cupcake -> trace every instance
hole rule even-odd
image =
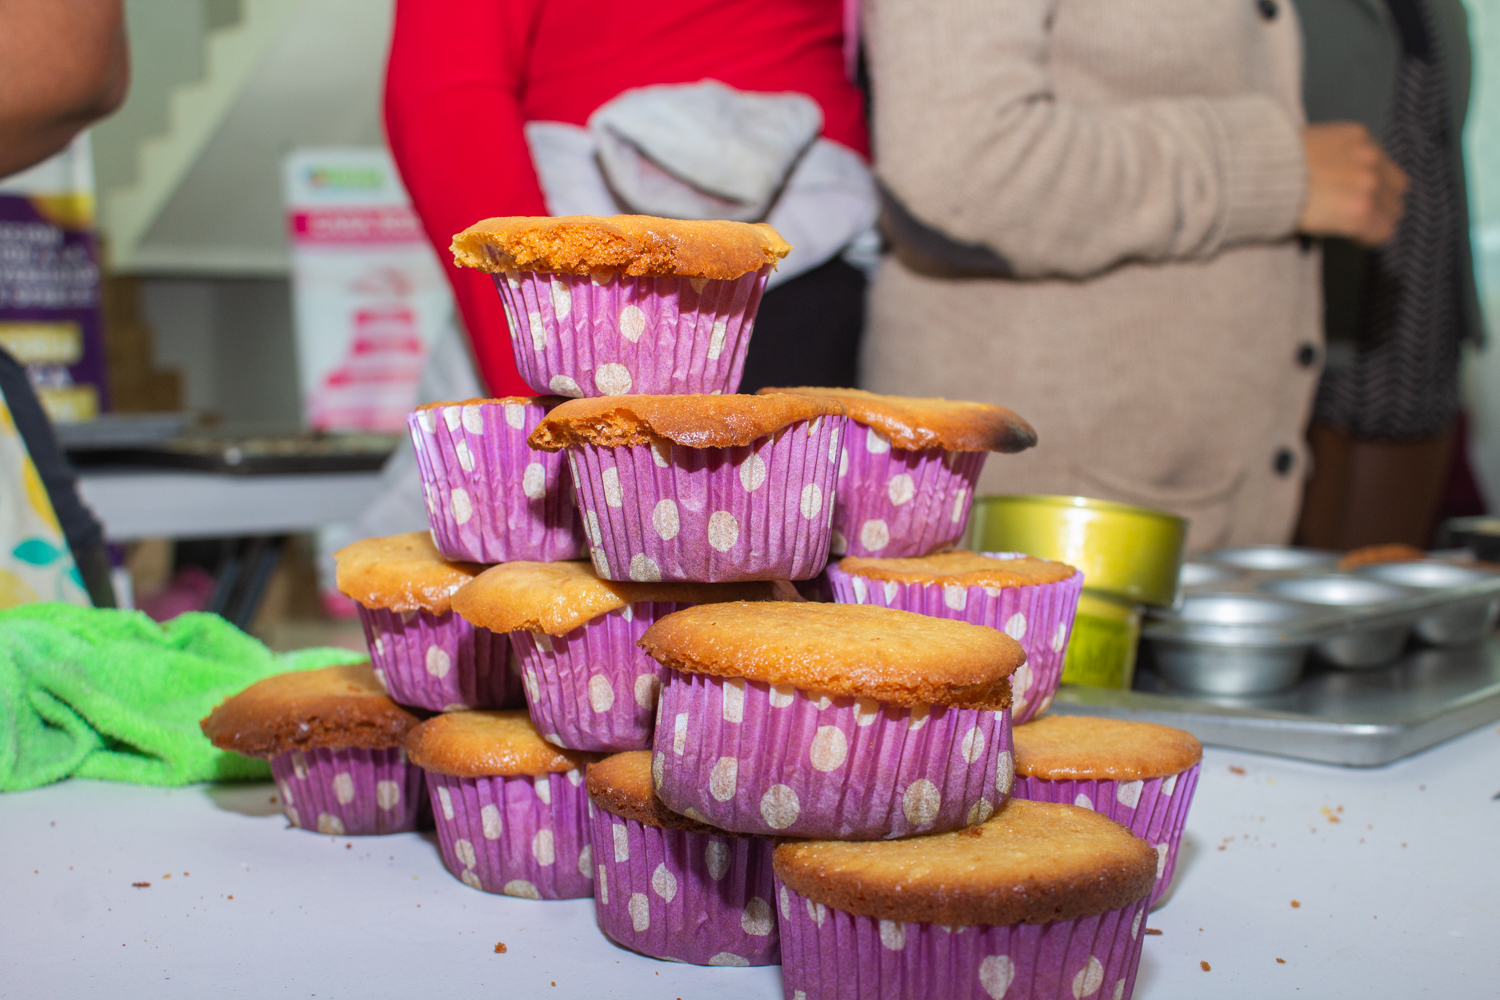
[[[828,399],[787,394],[756,396],[643,396],[568,401],[549,414],[529,436],[532,446],[549,451],[567,450],[595,569],[601,578],[615,580],[725,582],[743,580],[803,580],[821,572],[828,554],[836,458],[846,419],[842,404]]]
[[[956,551],[915,558],[875,558],[847,557],[825,571],[836,602],[869,604],[972,622],[1002,630],[1022,644],[1027,660],[1011,677],[1013,724],[1019,725],[1048,709],[1060,681],[1068,642],[1083,582],[1083,574],[1066,564],[1009,553],[979,553]]]
[[[573,397],[609,396],[625,394],[733,393],[738,387],[754,319],[769,273],[792,248],[769,225],[714,221],[681,221],[642,216],[494,217],[455,235],[452,246],[456,265],[491,272],[506,311],[518,373],[535,391]]]
[[[842,839],[883,839],[982,823],[1007,798],[1012,785],[1008,675],[1025,660],[1020,646],[1002,632],[962,622],[867,606],[779,602],[700,605],[668,616],[647,630],[640,644],[666,668],[654,739],[653,778],[667,808],[722,829],[744,833]]]
[[[508,642],[505,636],[473,625],[451,610],[452,595],[483,568],[472,564],[445,562],[425,531],[359,541],[334,553],[338,590],[357,602],[376,678],[397,703],[437,711],[470,708],[498,708],[521,704],[520,677],[508,668]]]
[[[655,620],[687,606],[715,601],[770,598],[771,585],[757,583],[727,584],[627,583],[600,580],[585,562],[514,562],[492,567],[464,586],[453,598],[456,612],[482,632],[508,633],[518,660],[532,720],[548,742],[576,750],[615,751],[650,748],[661,667],[635,644]]]
[[[268,758],[286,817],[295,826],[331,835],[366,835],[404,832],[416,829],[423,802],[423,774],[408,763],[401,744],[420,718],[393,702],[378,683],[368,662],[277,675],[261,680],[221,703],[199,725],[214,746],[252,757]]]
[[[555,397],[510,397],[427,404],[407,417],[433,537],[444,558],[485,563],[524,559],[545,561],[574,558],[588,554],[574,506],[569,471],[558,456],[536,451],[527,445],[527,436],[559,399]]]
[[[1201,765],[1202,743],[1184,730],[1149,723],[1077,716],[1046,716],[1014,729],[1016,797],[1036,801],[1069,803],[1096,811],[1120,823],[1153,847],[1156,853],[1153,906],[1165,895],[1174,873],[1178,850]]]
[[[735,835],[668,811],[652,790],[649,751],[635,751],[616,755],[589,766],[587,774],[594,859],[596,912],[601,930],[615,942],[649,956],[700,965],[719,966],[769,965],[779,963],[779,938],[773,905],[774,893],[770,839]]]
[[[442,714],[412,729],[404,743],[412,763],[425,770],[443,859],[450,872],[474,889],[532,899],[584,898],[592,894],[592,858],[586,814],[587,797],[582,769],[598,755],[560,749],[542,740],[524,711],[474,711]]]
[[[1036,445],[1036,433],[1023,419],[1004,407],[981,403],[879,395],[859,390],[804,387],[760,390],[832,396],[847,406],[851,425],[840,460],[831,546],[835,555],[899,557],[921,556],[953,545],[964,533],[977,481],[988,452],[1018,452]]]
[[[964,830],[891,842],[792,841],[774,851],[782,943],[784,996],[789,1000],[1082,1000],[1130,997],[1143,944],[1142,924],[1154,876],[1155,856],[1149,847],[1118,824],[1087,810],[1013,799],[985,823]]]

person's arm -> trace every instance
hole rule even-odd
[[[524,134],[520,101],[523,66],[541,0],[398,0],[385,89],[385,122],[392,153],[427,234],[446,269],[489,391],[497,395],[532,394],[516,373],[504,311],[488,273],[453,267],[450,245],[453,235],[482,219],[497,216],[548,214]]]
[[[1089,276],[1124,261],[1205,258],[1227,244],[1286,238],[1298,229],[1309,190],[1301,124],[1271,96],[1183,97],[1088,105],[1057,100],[1048,62],[1056,0],[947,0],[936,8],[922,0],[873,0],[870,45],[873,72],[877,171],[887,190],[916,221],[961,244],[986,248],[1015,276]],[[1121,39],[1121,46],[1134,46],[1142,39]]]
[[[0,177],[16,173],[63,149],[83,127],[115,110],[124,99],[130,75],[121,0],[0,0]]]

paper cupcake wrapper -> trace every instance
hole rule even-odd
[[[1045,924],[947,926],[923,923],[903,923],[852,914],[814,903],[778,882],[778,903],[781,919],[784,997],[788,1000],[999,1000],[1126,1000],[1132,994],[1141,952],[1146,900],[1095,916]]]
[[[519,560],[556,561],[586,555],[566,464],[558,454],[532,450],[526,443],[527,436],[555,402],[475,403],[414,411],[408,418],[434,543],[445,558],[485,563]]]
[[[582,771],[536,776],[459,778],[428,771],[427,778],[442,857],[448,870],[471,888],[530,899],[580,898],[592,895],[593,864],[586,813],[587,797]]]
[[[591,804],[589,809],[594,858],[594,894],[600,930],[621,945],[653,957],[706,966],[744,966],[776,964],[780,961],[779,937],[775,915],[771,840],[659,828],[613,815]]]
[[[422,816],[425,795],[422,769],[408,763],[400,746],[386,749],[326,748],[292,751],[271,757],[270,764],[286,817],[295,826],[329,835],[350,836],[398,833],[417,829]]]
[[[358,605],[375,674],[392,699],[402,705],[437,711],[504,708],[521,702],[520,678],[509,667],[507,636],[476,627],[452,612],[436,615],[426,611],[398,612]]]
[[[597,617],[561,637],[519,630],[510,636],[520,662],[525,696],[533,723],[549,742],[571,749],[614,752],[649,748],[663,668],[635,644],[654,621],[689,605],[677,602],[638,602]]]
[[[1050,780],[1036,777],[1017,777],[1013,794],[1016,798],[1074,805],[1091,809],[1119,823],[1151,845],[1157,852],[1157,875],[1151,898],[1152,906],[1165,894],[1171,883],[1186,820],[1202,764],[1196,764],[1182,773],[1143,781]]]
[[[727,830],[753,834],[871,841],[948,830],[982,822],[1007,800],[1014,780],[1010,713],[935,706],[905,707],[846,697],[834,697],[756,682],[667,670],[654,735],[653,774],[660,798],[671,810]]]
[[[874,428],[851,422],[840,461],[833,526],[832,549],[834,556],[919,557],[953,545],[964,533],[973,499],[975,486],[989,452],[956,452],[939,449],[912,451],[896,448]]]
[[[992,627],[1004,631],[1023,646],[1027,661],[1011,675],[1013,724],[1019,725],[1047,711],[1060,682],[1068,644],[1083,583],[1082,572],[1057,583],[1001,588],[874,580],[842,571],[836,563],[830,563],[826,571],[837,603],[870,604]],[[1013,553],[982,553],[997,558],[1015,557]]]
[[[573,397],[649,394],[734,393],[738,388],[756,313],[771,269],[769,265],[733,280],[603,273],[587,275],[511,272],[493,275],[507,315],[517,368],[522,379],[537,392]]]
[[[809,578],[820,572],[827,561],[836,457],[846,418],[832,415],[795,423],[777,435],[764,437],[745,447],[699,449],[667,444],[609,448],[584,445],[568,450],[595,569],[606,580],[718,582]]]

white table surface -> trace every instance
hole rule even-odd
[[[78,477],[81,496],[103,524],[108,541],[121,542],[147,538],[196,538],[233,537],[298,533],[353,519],[374,496],[380,479],[379,472],[270,475],[238,475],[172,470],[83,471]]]
[[[609,944],[594,927],[591,901],[535,902],[482,894],[446,874],[432,834],[348,839],[286,829],[268,785],[160,789],[71,781],[0,798],[0,997],[308,997],[467,996],[573,998],[780,998],[778,969],[709,969],[652,961]],[[1164,933],[1146,938],[1136,997],[1485,997],[1500,994],[1500,800],[1500,728],[1490,726],[1380,769],[1345,769],[1209,748],[1173,895],[1147,922]]]

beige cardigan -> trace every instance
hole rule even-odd
[[[862,384],[876,391],[994,401],[1011,407],[1034,424],[1041,438],[1036,450],[989,460],[979,491],[1081,494],[1168,509],[1192,518],[1192,548],[1288,540],[1308,462],[1302,436],[1322,355],[1317,253],[1292,236],[1306,189],[1300,138],[1300,37],[1290,0],[1271,0],[1272,18],[1251,0],[872,0],[867,5],[867,43],[873,75],[876,170],[888,196],[887,222],[896,248],[874,281],[862,364]]]

